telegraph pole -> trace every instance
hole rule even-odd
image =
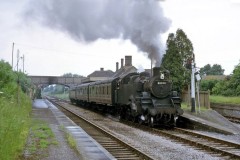
[[[22,58],[23,60],[23,73],[25,73],[24,68],[24,62],[25,58],[24,60],[24,54]]]
[[[14,43],[13,41],[12,50],[12,70],[13,68],[13,59],[14,47]]]
[[[19,76],[18,67],[20,58],[19,55],[20,52],[18,48],[17,53],[17,77],[18,77],[17,81],[18,85],[17,90],[17,103],[20,108],[20,92],[19,94],[20,90],[20,83]]]
[[[18,73],[18,69],[19,57],[19,52],[20,52],[18,48],[17,53],[17,71]]]
[[[191,66],[192,71],[191,78],[191,112],[196,112],[195,107],[195,57],[193,53],[193,56]]]

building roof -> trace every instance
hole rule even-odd
[[[87,76],[88,77],[113,77],[111,76],[115,73],[113,71],[109,70],[103,71],[105,70],[101,70],[99,71],[95,71]]]
[[[133,66],[124,66],[122,67],[113,74],[112,77],[122,77],[129,73],[136,72],[137,72],[137,69]]]
[[[152,70],[150,69],[145,69],[144,71],[148,73],[149,73],[150,76],[152,76]]]

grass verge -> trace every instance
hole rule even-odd
[[[210,102],[214,103],[229,104],[233,104],[240,105],[240,97],[228,97],[220,96],[210,95]]]
[[[60,125],[59,127],[61,131],[62,130],[65,134],[67,139],[67,141],[71,148],[77,150],[77,145],[75,139],[71,136],[72,135],[68,133],[64,127],[65,126]]]
[[[183,103],[182,102],[181,107],[184,111],[191,111],[191,106],[188,106],[187,103]],[[200,112],[202,112],[210,110],[212,110],[205,107],[201,107],[200,105]],[[199,109],[197,105],[195,106],[196,114],[199,110]]]
[[[76,151],[77,149],[77,147],[75,139],[68,133],[67,134],[67,140],[71,148],[75,149]]]
[[[19,103],[17,103],[16,99],[13,97],[2,95],[0,97],[0,159],[4,160],[13,159],[17,159],[18,156],[21,155],[28,136],[30,123],[31,101],[25,94],[20,94]]]

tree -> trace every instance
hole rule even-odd
[[[222,69],[221,65],[215,64],[214,64],[211,69],[211,74],[214,75],[223,75],[225,70],[223,69]]]
[[[178,52],[181,56],[182,61],[184,66],[186,65],[190,58],[191,60],[193,56],[193,50],[194,50],[191,42],[188,38],[187,36],[182,29],[178,29],[176,33],[176,36],[175,41]]]
[[[211,69],[211,65],[209,64],[205,65],[204,67],[200,68],[200,74],[203,75],[203,74],[210,75]]]
[[[235,90],[235,94],[238,95],[240,95],[240,63],[234,68],[233,73],[229,81],[229,88],[231,88]]]
[[[184,30],[178,29],[176,33],[176,36],[174,33],[170,33],[167,40],[167,48],[166,53],[163,58],[162,61],[162,66],[168,70],[169,70],[172,78],[173,84],[173,89],[176,90],[180,91],[189,84],[190,80],[190,70],[187,69],[186,66],[188,62],[193,56],[193,47],[191,42],[183,31]]]
[[[225,70],[223,69],[222,69],[221,65],[217,64],[215,64],[212,66],[209,64],[205,65],[204,67],[200,68],[200,73],[203,74],[205,73],[207,75],[223,75]]]
[[[74,74],[70,73],[66,73],[61,76],[63,77],[84,77],[82,75]]]

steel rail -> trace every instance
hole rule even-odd
[[[141,124],[130,122],[132,121],[121,120],[121,122],[136,128],[141,129],[148,132],[153,133],[164,136],[169,137],[174,139],[202,149],[209,151],[209,150],[215,153],[220,154],[220,156],[228,156],[235,159],[240,159],[240,145],[239,144],[227,141],[213,137],[199,133],[194,132],[189,130],[175,127],[173,130],[162,130],[154,128],[149,127],[145,125],[139,125]],[[238,152],[239,154],[235,154],[234,152]],[[228,151],[230,149],[233,151]],[[188,136],[192,136],[191,138]]]
[[[123,123],[127,123],[127,124],[137,128],[140,128],[151,133],[155,133],[155,134],[164,136],[180,141],[199,148],[203,149],[207,151],[212,151],[212,152],[220,154],[220,156],[228,156],[235,159],[240,159],[240,146],[239,144],[227,141],[213,137],[198,133],[188,130],[179,128],[175,128],[172,130],[162,130],[154,128],[151,128],[147,126],[143,125],[139,125],[139,124],[127,121],[123,121]],[[238,151],[238,154],[233,153]],[[229,151],[225,149],[233,150]]]
[[[240,124],[240,118],[236,117],[224,116],[225,117],[230,121],[234,123],[236,123]]]
[[[146,154],[130,145],[118,138],[114,135],[108,131],[107,131],[101,127],[87,119],[82,116],[76,112],[54,101],[51,99],[47,99],[51,102],[67,111],[76,116],[87,123],[92,126],[98,130],[102,133],[105,134],[109,139],[109,137],[115,141],[122,146],[123,146],[129,150],[131,150],[133,153],[134,154],[139,156],[135,158],[133,156],[128,153],[127,154],[125,159],[140,159],[149,160],[153,160],[154,158],[149,155]],[[115,155],[119,156],[114,158],[124,159],[123,155],[116,155],[121,152],[118,148],[118,153],[114,152],[110,150],[106,147],[103,146],[105,146],[111,144],[111,142],[104,142],[97,140],[93,137],[96,141],[100,144],[113,155],[113,156]],[[114,148],[114,144],[112,147],[109,148],[113,149]],[[126,151],[122,151],[125,152],[126,154]],[[89,135],[91,135],[90,132]],[[88,133],[86,130],[85,131]]]

